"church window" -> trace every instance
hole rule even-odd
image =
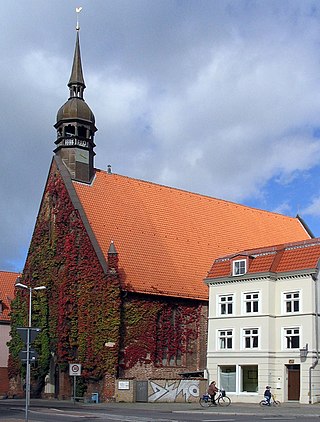
[[[180,321],[178,316],[178,312],[176,308],[166,308],[159,313],[157,318],[156,353],[156,363],[160,366],[181,366],[182,362],[182,353],[180,348],[181,344],[181,332]]]

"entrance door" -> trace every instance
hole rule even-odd
[[[148,381],[136,381],[136,402],[148,402]]]
[[[288,381],[288,400],[300,401],[300,365],[287,365]]]

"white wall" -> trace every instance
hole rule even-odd
[[[258,365],[258,393],[246,393],[238,391],[235,393],[227,392],[234,401],[257,402],[261,398],[266,385],[272,385],[272,390],[280,401],[288,401],[288,387],[287,365],[293,364],[300,365],[300,402],[309,403],[309,369],[315,360],[316,352],[315,327],[315,283],[311,277],[302,275],[275,280],[267,277],[253,279],[235,278],[234,282],[216,283],[209,287],[208,356],[207,362],[210,380],[219,380],[218,367],[222,365],[254,365]],[[300,348],[308,344],[309,353],[306,360],[300,359],[300,349],[285,349],[284,328],[300,327]],[[259,313],[244,315],[242,307],[244,292],[260,292],[260,306]],[[300,291],[300,306],[299,313],[288,314],[284,312],[283,303],[283,292]],[[249,349],[243,349],[242,340],[242,328],[260,328],[259,348]],[[221,294],[225,295],[234,294],[234,312],[232,316],[218,316],[218,302],[217,297]],[[217,346],[217,331],[224,329],[234,329],[233,350],[219,350]],[[320,363],[312,373],[312,402],[320,401],[320,383]]]
[[[5,325],[0,323],[0,367],[7,367],[8,365],[8,356],[9,352],[6,343],[9,341],[10,337],[9,332],[10,334],[10,327],[9,325]]]

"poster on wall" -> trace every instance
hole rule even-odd
[[[118,390],[128,390],[130,389],[130,385],[129,381],[118,381]]]

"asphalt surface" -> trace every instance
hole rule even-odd
[[[277,407],[273,406],[269,407],[260,407],[258,403],[246,404],[248,403],[233,403],[228,407],[217,406],[203,409],[198,403],[97,403],[86,403],[67,401],[53,400],[31,399],[31,408],[51,408],[68,410],[83,409],[91,412],[95,409],[100,410],[142,409],[146,410],[163,411],[165,408],[165,412],[180,413],[190,412],[195,413],[211,413],[223,415],[265,415],[281,417],[296,416],[316,416],[320,417],[320,403],[307,405],[293,402],[283,403]],[[0,411],[2,406],[16,407],[23,408],[25,405],[25,401],[21,399],[7,399],[5,400],[0,400]],[[10,419],[11,422],[24,422],[22,414],[20,419]]]

